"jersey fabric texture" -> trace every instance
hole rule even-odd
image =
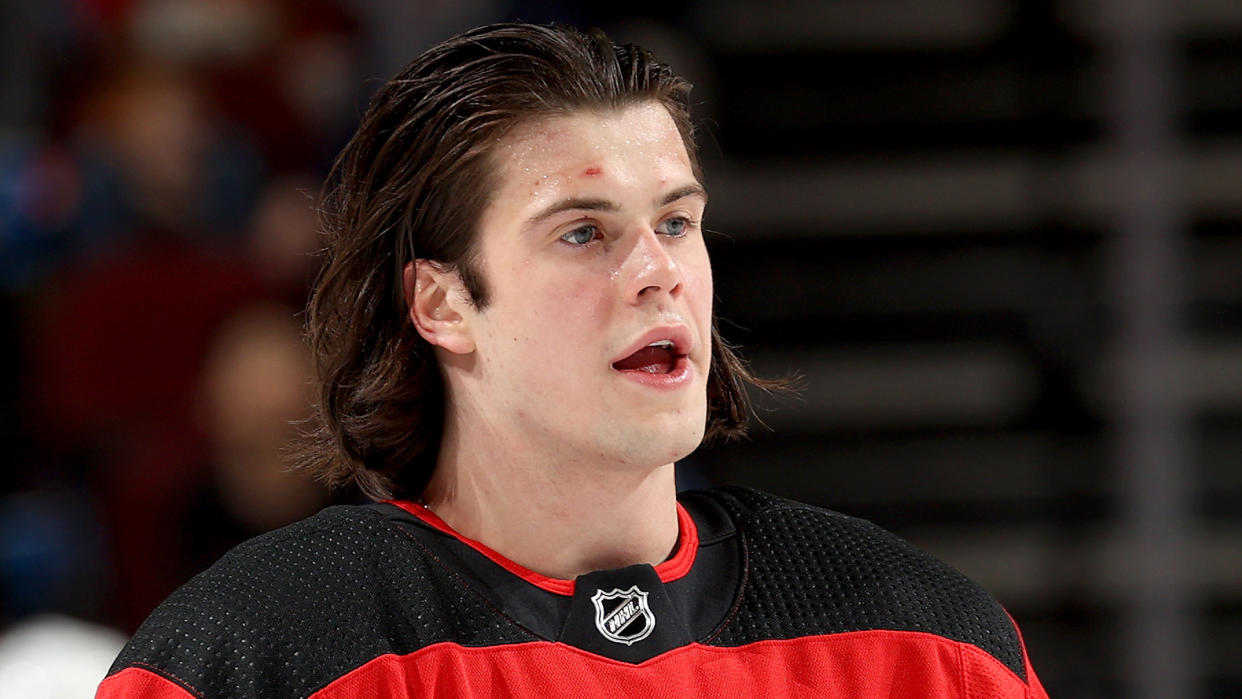
[[[678,548],[666,562],[591,573],[571,581],[543,577],[456,533],[426,508],[406,502],[328,508],[314,517],[246,542],[182,587],[152,613],[120,655],[98,690],[97,698],[278,697],[816,697],[1045,698],[1013,621],[987,593],[956,571],[866,521],[737,487],[680,495]]]

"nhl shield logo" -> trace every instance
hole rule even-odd
[[[635,585],[625,590],[614,589],[609,592],[598,590],[591,599],[595,610],[595,622],[598,630],[607,640],[627,645],[631,645],[649,636],[654,629],[656,621],[653,613],[648,604],[648,593],[641,590]]]

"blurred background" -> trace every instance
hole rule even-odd
[[[300,313],[315,266],[318,185],[375,88],[425,47],[462,29],[506,18],[594,25],[651,49],[695,83],[721,326],[764,376],[801,376],[798,398],[758,397],[764,423],[746,442],[701,449],[681,470],[686,484],[743,483],[872,519],[940,556],[987,586],[1021,623],[1035,666],[1053,697],[1242,697],[1242,3],[1232,0],[679,0],[584,3],[477,0],[45,0],[0,4],[0,321],[10,329],[0,355],[0,432],[7,454],[0,497],[0,582],[3,586],[0,696],[89,696],[126,634],[171,590],[240,540],[358,495],[328,492],[283,468],[282,451],[310,396]],[[59,653],[49,667],[36,650]]]

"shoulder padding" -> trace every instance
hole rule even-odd
[[[119,656],[110,674],[131,666],[146,668],[172,679],[199,696],[306,696],[349,670],[385,653],[404,654],[443,640],[472,645],[528,640],[516,626],[495,623],[496,612],[428,553],[408,531],[389,520],[380,508],[368,506],[332,506],[312,517],[241,544],[175,592],[153,612]]]
[[[746,559],[746,580],[736,615],[715,639],[717,645],[739,645],[762,640],[876,629],[925,632],[983,649],[1025,680],[1025,664],[1020,638],[1009,615],[987,592],[959,572],[894,535],[864,520],[744,488],[730,487],[709,491],[733,517],[743,538]]]

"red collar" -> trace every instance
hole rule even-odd
[[[403,500],[385,500],[384,502],[398,507],[413,515],[428,525],[455,538],[474,549],[505,569],[532,584],[549,592],[569,596],[574,595],[575,581],[550,577],[530,570],[507,558],[483,544],[460,534],[434,513],[419,503]],[[692,518],[681,504],[676,503],[679,529],[678,543],[675,552],[670,558],[655,566],[655,570],[661,581],[667,583],[679,579],[688,573],[693,565],[699,544],[697,529]]]

